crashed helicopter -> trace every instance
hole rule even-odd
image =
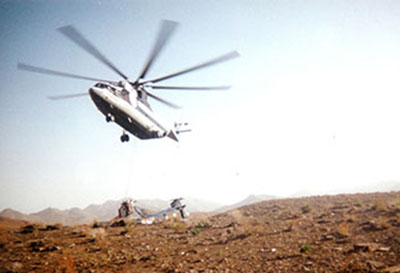
[[[235,51],[233,51],[200,64],[163,76],[148,80],[145,79],[148,72],[171,36],[177,27],[177,22],[163,20],[156,41],[144,66],[139,76],[133,82],[113,64],[90,42],[74,27],[70,25],[58,28],[59,31],[73,42],[112,70],[120,76],[123,80],[117,81],[105,80],[52,70],[22,63],[18,63],[18,68],[22,70],[39,73],[85,80],[96,81],[97,83],[89,89],[89,92],[54,96],[47,97],[53,100],[65,99],[89,95],[97,108],[105,117],[107,122],[114,122],[123,128],[123,132],[120,138],[123,143],[129,141],[129,135],[125,132],[128,132],[140,139],[148,139],[161,138],[166,136],[178,142],[177,134],[190,131],[188,127],[188,123],[177,123],[170,125],[161,120],[153,111],[148,101],[148,97],[152,98],[172,108],[179,108],[179,106],[164,99],[154,94],[151,90],[221,90],[231,88],[228,86],[210,86],[206,87],[170,86],[157,85],[159,82],[216,64],[238,57],[240,55]]]
[[[175,218],[179,214],[182,220],[189,218],[189,213],[186,209],[186,204],[183,204],[183,198],[178,198],[171,201],[169,208],[160,211],[155,213],[147,213],[136,205],[136,201],[130,199],[122,202],[120,207],[118,210],[118,218],[134,217],[137,221],[143,224],[151,224],[155,222],[163,221],[169,217]]]

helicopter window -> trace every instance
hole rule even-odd
[[[130,100],[129,96],[129,92],[124,89],[121,91],[121,95],[123,99],[129,103],[131,103]]]
[[[105,87],[104,84],[100,83],[96,83],[95,86],[95,87],[104,88]]]
[[[107,91],[108,90],[115,95],[117,94],[117,90],[113,87],[108,85],[105,87],[107,87]]]

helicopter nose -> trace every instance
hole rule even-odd
[[[89,90],[89,94],[93,99],[94,96],[98,96],[98,94],[97,94],[95,89],[94,88],[90,88]]]
[[[100,89],[95,87],[91,87],[89,90],[89,94],[92,96],[102,97],[104,96],[103,94],[103,90]]]
[[[95,100],[102,100],[104,99],[101,90],[100,90],[96,88],[90,88],[89,90],[89,94],[92,99]]]

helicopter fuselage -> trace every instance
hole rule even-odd
[[[102,83],[98,83],[89,89],[89,95],[98,109],[106,118],[108,122],[112,121],[116,123],[124,129],[140,139],[148,139],[159,138],[171,135],[171,129],[160,121],[149,107],[136,96],[132,96],[134,92],[128,92],[110,84]]]
[[[77,45],[120,76],[123,80],[117,81],[104,80],[97,78],[85,76],[19,63],[17,64],[18,69],[38,73],[84,80],[88,80],[97,82],[94,86],[89,89],[89,94],[92,100],[98,109],[106,118],[107,123],[113,121],[123,129],[123,133],[120,141],[125,142],[129,141],[129,135],[125,132],[129,132],[140,139],[150,139],[168,137],[178,142],[177,135],[184,132],[191,132],[187,122],[181,123],[168,124],[158,117],[153,112],[147,99],[148,97],[172,108],[179,109],[179,106],[160,97],[152,92],[157,89],[166,90],[222,90],[229,89],[229,86],[171,86],[159,85],[160,82],[220,63],[235,58],[239,56],[238,52],[234,51],[225,54],[218,57],[182,70],[159,77],[151,79],[146,79],[146,75],[176,28],[177,23],[172,21],[163,20],[161,26],[157,39],[143,68],[139,76],[133,81],[129,80],[128,76],[122,72],[109,60],[84,36],[73,26],[69,25],[58,28],[61,33]],[[48,96],[51,100],[65,99],[86,96],[86,91],[85,93]]]

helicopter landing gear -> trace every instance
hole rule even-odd
[[[106,118],[106,122],[110,122],[115,120],[114,116],[110,114],[107,114]]]
[[[129,140],[129,135],[124,132],[123,133],[120,138],[121,142],[128,142]]]

